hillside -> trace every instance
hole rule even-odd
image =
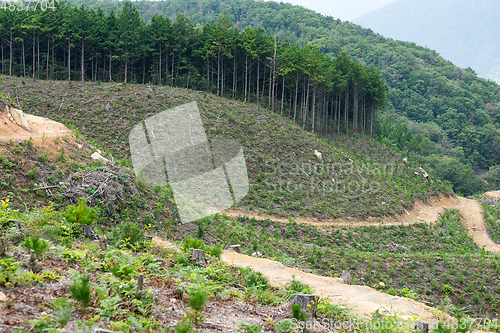
[[[360,64],[368,68],[377,69],[389,87],[388,102],[386,108],[391,127],[381,135],[381,140],[388,138],[388,145],[394,145],[414,158],[454,186],[455,192],[467,195],[497,188],[499,184],[489,177],[486,182],[474,175],[474,170],[491,168],[499,164],[500,149],[499,116],[500,88],[496,83],[479,78],[473,70],[460,68],[431,49],[411,43],[390,39],[355,24],[324,16],[299,6],[283,3],[240,0],[219,2],[205,1],[198,2],[186,1],[179,3],[175,1],[133,2],[145,22],[149,22],[155,13],[160,13],[174,22],[179,14],[185,15],[201,28],[213,20],[218,21],[224,10],[229,16],[229,22],[234,22],[233,26],[239,28],[262,28],[269,35],[303,46],[310,42],[323,53],[334,57],[342,50]],[[120,6],[122,2],[100,1],[71,2],[109,12]],[[285,85],[292,88],[296,83],[292,80]],[[236,63],[244,63],[244,59],[235,57]],[[407,125],[403,131],[397,124]],[[285,107],[290,99],[288,95],[285,99]],[[180,49],[186,50],[187,44],[183,44]],[[174,35],[169,43],[176,43]],[[226,65],[229,69],[233,64],[229,61]],[[184,16],[180,16],[179,22],[184,21]],[[187,67],[184,75],[190,75]]]
[[[258,325],[270,332],[280,332],[274,324],[293,317],[285,304],[295,293],[314,292],[298,280],[275,287],[259,273],[228,265],[222,261],[235,256],[226,252],[219,261],[222,250],[232,244],[241,244],[243,253],[274,259],[288,266],[335,278],[348,269],[356,286],[331,290],[365,290],[368,286],[393,296],[400,296],[423,302],[457,318],[468,316],[495,318],[500,295],[495,276],[498,272],[498,255],[480,250],[462,224],[458,210],[444,210],[436,223],[413,223],[399,226],[382,224],[350,228],[333,224],[320,228],[290,220],[284,223],[242,217],[233,219],[218,214],[190,224],[180,224],[170,188],[147,189],[138,183],[130,169],[127,134],[136,123],[170,107],[194,100],[198,103],[208,138],[235,138],[243,144],[252,190],[247,199],[260,204],[252,211],[298,216],[328,218],[332,216],[318,214],[317,201],[338,209],[345,207],[360,213],[344,216],[366,217],[360,206],[376,214],[401,211],[397,202],[409,192],[408,199],[427,198],[444,186],[414,176],[415,164],[402,162],[402,156],[375,141],[362,137],[338,136],[333,140],[318,139],[289,120],[250,103],[245,104],[192,90],[142,85],[29,80],[3,76],[3,97],[29,114],[49,115],[73,128],[76,137],[42,138],[0,142],[2,201],[0,216],[3,237],[8,240],[9,257],[0,259],[0,291],[8,297],[3,309],[9,316],[3,327],[61,328],[85,332],[96,324],[124,332],[141,332],[180,329],[182,323],[195,323],[197,329],[213,332],[244,326],[242,321]],[[291,186],[321,181],[321,173],[306,165],[319,165],[313,149],[321,150],[326,165],[335,161],[335,174],[342,183],[363,183],[363,178],[379,183],[379,189],[365,196],[347,191],[322,197],[308,191],[300,197],[302,210],[286,207],[301,193],[295,192],[278,197],[272,186],[278,171],[292,181]],[[40,273],[30,272],[21,265],[30,258],[25,250],[30,244],[19,245],[24,236],[33,241],[37,234],[52,243],[41,259],[45,270]],[[324,302],[318,309],[319,318],[344,321],[356,319],[351,296],[348,309],[338,303],[348,295],[332,296],[333,303]],[[110,249],[102,250],[98,244],[83,237],[80,223],[69,216],[97,208],[95,218],[86,218],[100,237],[107,236]],[[498,222],[490,217],[498,215],[497,202],[488,201],[488,232],[498,241]],[[189,263],[191,249],[201,247],[206,251],[208,267],[199,268]],[[181,253],[153,245],[147,235],[180,242]],[[89,155],[98,148],[116,165],[90,160]],[[373,299],[393,299],[370,288],[371,314],[378,303]],[[81,196],[86,197],[90,207],[71,210]],[[301,178],[288,168],[296,165],[311,173]],[[401,321],[391,312],[390,317],[372,316],[372,321]],[[144,275],[145,291],[137,297],[139,273]],[[86,276],[91,272],[88,304],[84,297]],[[12,219],[22,221],[23,234],[7,222]],[[196,306],[195,298],[209,297],[207,305]],[[288,162],[277,168],[276,160]],[[237,208],[253,212],[244,204]],[[28,313],[23,309],[37,305]],[[385,204],[377,205],[377,200],[384,200]],[[342,206],[345,196],[349,205]]]
[[[286,217],[300,216],[327,219],[352,216],[356,217],[389,215],[402,212],[420,198],[425,200],[434,194],[450,191],[443,184],[414,175],[415,164],[403,162],[402,156],[377,142],[363,136],[353,137],[339,135],[329,140],[319,139],[292,122],[266,109],[196,91],[166,87],[149,87],[145,85],[117,85],[86,82],[55,82],[4,77],[2,87],[11,100],[19,102],[19,107],[35,115],[48,116],[77,130],[77,137],[83,134],[103,151],[109,152],[122,165],[131,166],[128,139],[129,132],[141,120],[172,107],[193,101],[198,103],[208,138],[237,139],[243,147],[251,185],[249,194],[239,205],[239,209],[250,212],[259,212]],[[322,162],[317,161],[314,150],[322,152]]]
[[[418,1],[398,0],[353,20],[353,22],[390,38],[413,42],[436,50],[443,58],[448,59],[458,66],[464,68],[470,67],[482,77],[498,81],[500,77],[500,66],[497,60],[499,55],[498,42],[500,36],[497,27],[495,13],[500,10],[500,6],[497,2],[488,0],[472,1],[458,0],[436,1]]]

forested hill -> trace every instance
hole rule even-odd
[[[301,45],[311,42],[324,53],[335,56],[342,49],[353,59],[366,66],[378,68],[389,87],[387,110],[391,120],[382,125],[383,129],[380,133],[403,151],[408,150],[417,159],[440,176],[454,184],[455,191],[468,194],[487,189],[500,187],[500,178],[496,173],[488,175],[487,184],[473,175],[473,169],[493,167],[500,164],[500,88],[496,83],[479,78],[471,69],[461,69],[443,58],[436,51],[411,43],[389,39],[352,23],[325,16],[299,6],[269,1],[238,0],[218,1],[140,1],[134,2],[144,19],[149,20],[156,11],[172,19],[179,14],[185,15],[198,24],[203,24],[219,18],[224,10],[239,29],[262,27],[268,33]],[[95,8],[100,7],[106,11],[119,8],[120,2],[87,0],[84,4]],[[407,123],[399,126],[392,125],[399,121]],[[71,1],[77,5],[82,2]]]

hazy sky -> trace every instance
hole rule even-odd
[[[287,2],[296,5],[300,5],[318,12],[322,14],[332,16],[337,19],[346,20],[350,21],[366,13],[384,6],[395,0],[293,0],[287,1],[283,0],[283,2]]]

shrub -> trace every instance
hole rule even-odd
[[[78,301],[85,307],[87,307],[91,300],[90,291],[90,275],[79,275],[74,277],[73,285],[70,285],[70,290],[73,297]]]
[[[79,227],[82,224],[86,224],[92,226],[98,214],[98,210],[95,208],[88,207],[86,203],[86,199],[82,197],[78,198],[78,202],[77,206],[69,205],[66,208],[66,212],[63,212],[63,215],[67,222],[71,224],[75,224]]]
[[[195,311],[198,312],[202,311],[208,300],[208,293],[201,287],[199,287],[193,292],[189,295],[188,300],[188,306]]]
[[[298,321],[303,321],[307,320],[308,316],[307,312],[305,310],[301,309],[299,305],[297,304],[293,304],[292,307],[292,317]]]
[[[185,251],[188,251],[192,249],[204,249],[204,241],[200,239],[188,237],[186,237],[185,239],[184,237],[182,249]]]
[[[243,283],[246,287],[261,287],[265,289],[265,288],[269,287],[268,280],[261,272],[255,272],[253,271],[249,268],[239,268],[242,276],[244,280]]]
[[[127,222],[120,228],[115,228],[112,232],[109,238],[116,247],[129,249],[135,251],[145,249],[147,245],[145,235],[140,224],[133,222]]]
[[[206,250],[211,256],[218,258],[220,258],[223,251],[222,250],[222,246],[219,244],[215,244],[215,245],[211,247],[207,247]]]
[[[192,327],[193,324],[188,320],[185,318],[184,318],[176,324],[174,328],[174,332],[177,333],[193,333],[195,332],[193,328]]]
[[[238,329],[238,332],[243,333],[263,333],[263,331],[262,326],[261,326],[257,324],[252,324],[244,322],[239,322],[240,326]]]
[[[37,258],[38,258],[48,249],[49,245],[49,244],[46,240],[42,239],[41,239],[39,235],[34,235],[26,238],[25,238],[21,244],[29,250],[33,250],[35,253]]]

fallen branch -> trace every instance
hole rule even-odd
[[[122,85],[124,83],[118,83],[120,84],[110,85],[112,86],[103,87],[103,89],[105,89],[118,86]]]
[[[48,186],[36,188],[35,187],[34,191],[39,190],[43,190],[53,188],[58,188],[58,185],[53,185],[55,186]]]

